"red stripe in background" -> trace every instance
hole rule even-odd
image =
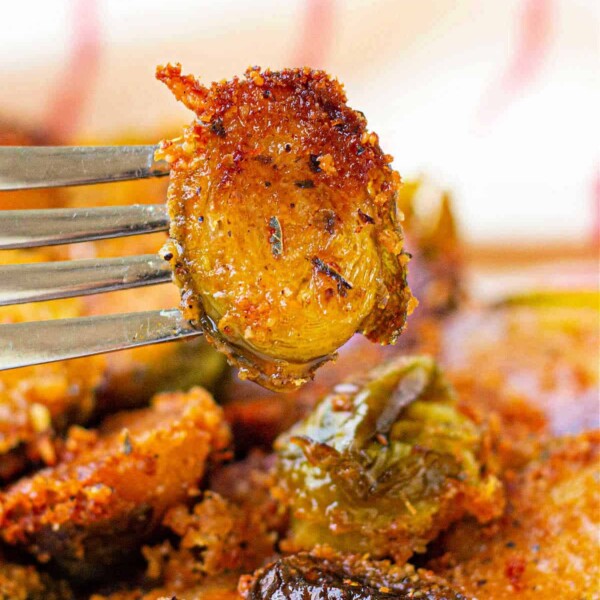
[[[71,0],[70,45],[69,53],[50,99],[45,121],[46,129],[55,140],[65,143],[71,141],[79,130],[87,103],[92,95],[99,69],[101,49],[101,30],[98,0]]]
[[[335,9],[335,0],[305,0],[304,4],[303,19],[300,37],[296,48],[292,56],[292,66],[306,66],[317,68],[323,68],[333,43],[333,28]]]
[[[508,66],[483,97],[478,113],[478,122],[484,126],[489,125],[519,94],[536,76],[543,64],[551,44],[553,19],[555,12],[554,0],[522,0],[522,6],[518,16],[516,36],[513,55]]]

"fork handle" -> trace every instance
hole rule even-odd
[[[170,282],[172,278],[172,271],[168,263],[158,255],[141,255],[112,258],[59,261],[9,265],[0,265],[0,306],[4,306],[115,291]]]
[[[154,155],[157,145],[138,145],[134,146],[21,147],[15,146],[0,147],[0,191],[67,186],[165,176],[169,171],[168,164],[164,161],[154,161]]]
[[[15,368],[75,358],[152,344],[177,340],[188,337],[201,335],[201,330],[196,329],[186,321],[178,309],[123,314],[9,324],[0,325],[0,371]]]
[[[126,206],[111,206],[88,208],[74,208],[14,210],[0,210],[0,249],[30,248],[144,234],[167,230],[169,221],[165,205],[130,205]]]

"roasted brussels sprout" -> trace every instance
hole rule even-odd
[[[436,185],[426,177],[403,182],[398,195],[398,205],[404,216],[403,229],[406,235],[406,247],[412,256],[411,285],[414,294],[419,298],[420,308],[419,313],[434,316],[442,315],[457,307],[464,294],[462,278],[463,258],[462,245],[453,211],[451,194]]]
[[[406,560],[414,551],[423,552],[426,544],[453,521],[467,513],[485,521],[498,514],[502,508],[502,493],[497,479],[486,471],[486,464],[482,460],[482,436],[471,420],[455,410],[453,393],[432,359],[424,356],[398,359],[376,368],[360,381],[340,384],[317,406],[313,413],[277,441],[279,483],[276,492],[292,509],[292,531],[290,547],[308,548],[325,543],[341,551],[367,552],[376,557],[392,556],[399,562]]]
[[[229,442],[229,434],[220,409],[205,391],[197,388],[187,393],[164,394],[156,398],[151,408],[119,414],[107,419],[98,432],[74,428],[66,441],[62,459],[57,465],[20,480],[0,494],[0,534],[6,543],[25,548],[43,562],[52,559],[75,579],[87,579],[101,576],[125,559],[129,562],[141,543],[156,531],[167,509],[189,497],[197,489],[209,459],[221,456]]]
[[[387,561],[372,561],[363,557],[337,555],[322,551],[315,554],[301,553],[282,558],[255,573],[251,578],[243,578],[240,587],[243,597],[247,600],[295,599],[310,598],[345,600],[400,600],[418,598],[429,600],[467,600],[461,593],[450,588],[444,581],[425,570],[417,570],[408,564],[401,567],[395,566]]]
[[[304,69],[277,71],[249,69],[243,78],[204,87],[192,76],[182,76],[180,65],[157,69],[157,77],[168,85],[179,100],[196,113],[197,119],[179,139],[163,143],[158,155],[171,162],[171,181],[169,190],[170,238],[162,253],[171,264],[182,291],[182,306],[187,316],[205,330],[207,337],[240,368],[240,374],[271,388],[292,389],[306,382],[317,368],[357,331],[380,343],[395,343],[414,303],[405,279],[407,261],[396,203],[400,177],[389,165],[392,159],[381,151],[376,134],[368,132],[363,114],[348,108],[342,86],[323,72]]]

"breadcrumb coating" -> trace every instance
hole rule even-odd
[[[458,524],[445,541],[446,554],[432,565],[435,571],[482,600],[553,598],[557,600],[590,599],[597,597],[600,578],[600,550],[598,543],[600,532],[600,431],[554,440],[544,452],[521,472],[507,475],[508,506],[503,517],[491,527],[485,528],[468,521]]]

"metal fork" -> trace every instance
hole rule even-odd
[[[178,309],[163,310],[0,325],[0,370],[75,358],[200,335],[200,331],[185,320]],[[90,184],[166,176],[169,172],[167,162],[154,160],[155,145],[140,146],[90,147],[0,147],[0,202],[2,191]],[[172,274],[168,264],[158,254],[116,258],[92,259],[0,266],[0,306],[85,295],[170,282]],[[166,205],[130,205],[118,207],[0,211],[0,250],[56,245],[151,233],[169,229]]]

